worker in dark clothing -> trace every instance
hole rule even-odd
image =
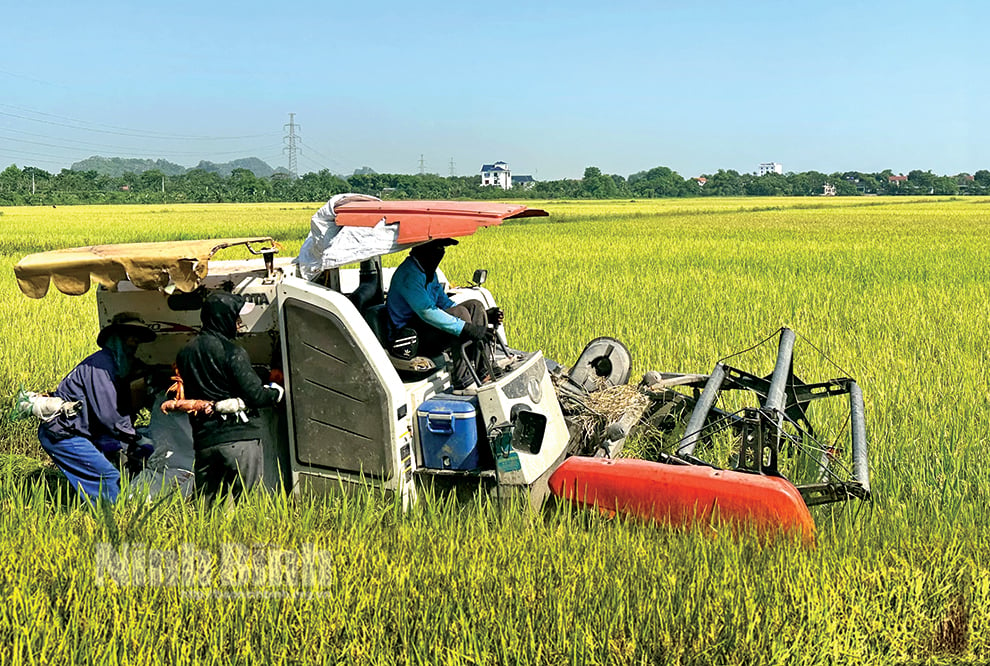
[[[120,473],[111,460],[119,460],[119,453],[126,445],[129,456],[150,455],[152,447],[149,440],[136,432],[130,416],[123,414],[119,406],[119,388],[126,384],[135,363],[135,354],[139,344],[153,341],[157,335],[135,315],[122,312],[100,331],[96,341],[100,350],[87,357],[64,378],[55,391],[55,396],[67,402],[81,401],[81,408],[72,413],[60,412],[40,425],[38,435],[42,447],[66,476],[73,487],[95,502],[99,497],[114,503],[120,493]]]
[[[264,385],[254,370],[247,352],[233,342],[240,324],[240,315],[248,313],[253,306],[240,295],[219,291],[210,294],[205,300],[201,313],[202,328],[200,334],[179,352],[176,363],[188,399],[215,401],[241,398],[246,410],[245,416],[195,413],[190,416],[194,440],[196,485],[211,501],[225,488],[235,497],[261,480],[263,459],[261,445],[262,429],[253,410],[274,405],[281,400],[284,390],[276,384]]]
[[[458,244],[455,239],[441,238],[414,247],[392,276],[388,293],[387,302],[391,331],[396,333],[406,326],[417,332],[420,355],[433,356],[451,349],[453,358],[452,384],[454,389],[464,389],[472,383],[469,360],[462,355],[461,347],[467,340],[477,344],[483,341],[493,341],[494,334],[487,324],[496,325],[502,321],[502,312],[497,307],[486,311],[480,301],[470,300],[457,305],[447,296],[439,282],[436,272],[448,246]],[[474,351],[469,347],[469,355]]]

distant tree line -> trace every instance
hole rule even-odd
[[[874,195],[990,195],[990,170],[945,177],[917,169],[902,177],[887,170],[877,173],[850,172],[826,174],[815,171],[757,176],[726,169],[694,178],[682,178],[677,172],[662,166],[625,176],[604,174],[598,167],[587,167],[582,178],[536,182],[528,187],[517,186],[508,191],[495,187],[481,187],[479,176],[453,176],[362,173],[343,178],[324,170],[294,178],[280,172],[263,179],[246,169],[234,169],[229,177],[197,168],[180,175],[167,175],[156,169],[113,177],[93,171],[62,170],[54,175],[38,168],[10,166],[0,173],[0,205],[43,205],[70,204],[322,201],[337,193],[358,192],[390,199],[587,199],[723,196],[799,196],[822,195],[827,189],[839,196]]]

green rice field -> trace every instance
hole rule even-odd
[[[65,498],[29,423],[0,424],[0,661],[5,663],[537,664],[953,664],[990,662],[990,378],[988,306],[990,302],[990,198],[766,198],[532,203],[551,214],[481,230],[449,250],[442,268],[453,283],[466,283],[476,267],[489,269],[488,287],[504,307],[510,344],[569,364],[594,336],[622,339],[634,356],[634,381],[647,370],[708,373],[719,358],[750,347],[785,325],[799,333],[794,370],[807,380],[851,375],[865,393],[874,500],[812,509],[818,528],[816,546],[667,529],[553,507],[542,513],[481,500],[465,505],[430,497],[409,512],[379,495],[322,499],[253,495],[233,508],[171,499],[149,507],[135,497],[95,511]],[[48,390],[96,345],[95,294],[28,299],[19,292],[11,268],[25,254],[68,246],[270,234],[294,256],[320,203],[240,205],[0,207],[0,304],[0,395],[12,396],[19,387]],[[113,578],[113,565],[124,551],[158,566],[147,579]],[[167,576],[180,553],[199,554],[198,578]],[[743,357],[764,375],[772,369],[773,353],[757,350]],[[251,578],[228,578],[235,562]]]

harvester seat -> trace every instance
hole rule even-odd
[[[347,295],[348,299],[352,301],[356,308],[363,313],[367,310],[379,306],[384,307],[384,294],[378,287],[376,283],[369,281],[362,281],[355,290]]]
[[[418,356],[403,358],[393,353],[393,346],[390,337],[390,323],[386,304],[377,304],[366,308],[360,312],[363,317],[388,354],[393,366],[399,371],[400,377],[418,379],[429,375],[445,367],[445,360],[442,354],[438,357],[430,358]]]
[[[390,341],[389,337],[389,321],[387,308],[384,303],[380,303],[361,310],[361,314],[381,344],[387,349]]]

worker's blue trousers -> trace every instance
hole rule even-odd
[[[100,496],[111,502],[115,502],[120,491],[120,472],[90,440],[80,436],[76,436],[60,440],[51,439],[43,426],[38,433],[39,440],[43,449],[47,452],[66,476],[73,488],[84,493],[95,503]]]

